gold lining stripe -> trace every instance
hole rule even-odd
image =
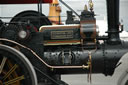
[[[74,45],[81,44],[80,40],[73,40],[71,41],[44,41],[44,46],[53,45]]]

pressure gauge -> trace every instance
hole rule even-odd
[[[18,37],[23,40],[28,38],[29,34],[30,33],[24,30],[20,30],[18,33]]]

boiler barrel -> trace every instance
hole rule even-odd
[[[128,51],[127,46],[128,48],[128,43],[126,43],[122,45],[118,45],[114,46],[116,45],[113,46],[105,44],[101,45],[101,47],[96,50],[91,52],[92,60],[92,72],[95,73],[102,73],[106,75],[112,75],[116,67],[118,62],[123,55]],[[87,65],[88,57],[88,51],[86,50],[79,50],[78,52],[78,49],[72,50],[72,58],[70,63],[63,63],[62,61],[61,50],[58,49],[56,52],[56,50],[44,52],[44,57],[43,57],[49,65],[58,66],[78,66]],[[53,69],[52,72],[56,74],[60,73],[63,74],[79,74],[88,73],[89,71],[88,69],[84,69],[80,68],[81,69],[76,68],[78,69],[72,68],[66,68],[68,69],[64,68],[65,69],[59,68],[61,69]],[[71,59],[69,58],[67,57],[67,59]]]

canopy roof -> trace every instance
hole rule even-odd
[[[0,4],[27,4],[38,3],[40,1],[38,0],[0,0]],[[52,3],[52,0],[42,0],[42,3]]]

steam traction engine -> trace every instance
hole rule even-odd
[[[106,75],[113,75],[115,68],[119,65],[117,64],[120,59],[128,50],[128,43],[120,40],[119,34],[122,30],[119,29],[119,0],[107,0],[108,25],[108,36],[99,36],[97,29],[95,15],[92,9],[90,11],[86,10],[82,11],[80,18],[79,24],[70,24],[70,22],[76,22],[69,18],[68,25],[59,25],[51,26],[49,20],[40,13],[38,18],[35,13],[31,11],[34,15],[29,16],[26,21],[26,16],[21,16],[20,14],[16,16],[12,19],[10,23],[5,23],[1,21],[0,24],[0,57],[0,63],[1,61],[0,68],[0,85],[38,85],[37,82],[43,85],[68,85],[61,80],[60,75],[63,74],[78,74],[89,73],[89,78],[91,81],[91,73],[102,73]],[[37,24],[42,23],[42,19],[49,25],[38,27]],[[40,22],[36,24],[32,22],[37,18]],[[99,40],[103,40],[103,43],[100,43]],[[122,85],[128,85],[126,83]]]

